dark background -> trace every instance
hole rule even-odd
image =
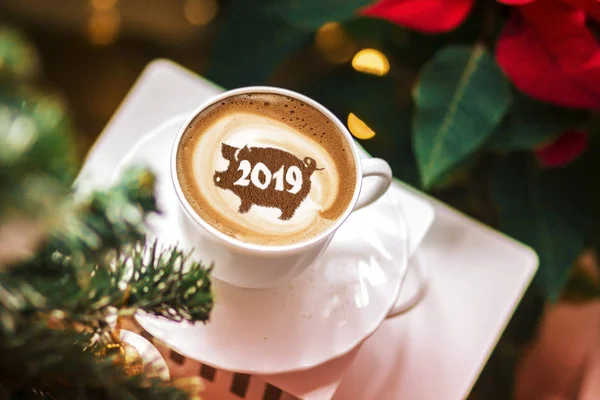
[[[41,56],[43,84],[57,90],[64,95],[76,124],[78,145],[82,156],[91,145],[147,63],[158,57],[169,58],[197,72],[201,72],[206,69],[211,40],[214,35],[219,10],[226,2],[175,0],[128,0],[119,2],[108,0],[4,0],[0,6],[0,14],[6,23],[24,32],[34,43]],[[208,19],[212,14],[212,7],[217,14],[209,21],[194,19],[194,9],[200,9],[196,13],[209,13],[203,18]],[[195,25],[186,18],[186,4],[188,8],[188,18],[205,25]]]

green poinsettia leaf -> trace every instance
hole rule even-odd
[[[581,205],[569,170],[539,170],[530,154],[517,153],[503,159],[497,166],[492,176],[491,183],[492,200],[497,209],[500,227],[506,233],[532,247],[538,254],[540,261],[539,271],[536,277],[537,282],[551,301],[556,301],[566,283],[573,263],[584,247],[588,218]]]
[[[266,83],[278,66],[305,46],[312,37],[311,33],[295,29],[284,23],[281,19],[266,11],[266,6],[250,0],[235,0],[227,9],[227,14],[216,39],[210,65],[205,75],[211,80],[227,88],[232,88]]]
[[[416,109],[413,127],[413,143],[422,181],[425,187],[431,186],[437,179],[479,148],[494,131],[511,105],[512,98],[509,84],[491,56],[480,44],[470,47],[459,45],[452,45],[442,49],[427,63],[422,71],[420,79],[413,93]]]
[[[270,7],[270,11],[278,15],[290,25],[311,31],[315,30],[325,23],[333,21],[341,22],[352,18],[357,14],[357,10],[373,2],[370,0],[330,0],[326,1],[320,0],[279,0]]]
[[[522,94],[516,94],[511,108],[494,133],[486,144],[487,148],[495,150],[529,150],[549,142],[563,132],[576,126],[584,121],[587,116],[587,112],[583,111],[563,108],[536,101]]]

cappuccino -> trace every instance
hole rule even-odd
[[[252,93],[232,96],[209,106],[198,114],[187,127],[177,147],[176,160],[176,172],[183,194],[198,216],[224,234],[252,244],[273,246],[293,244],[309,240],[330,228],[346,211],[350,205],[356,186],[356,167],[351,145],[333,122],[318,110],[300,100],[279,94],[267,93]]]

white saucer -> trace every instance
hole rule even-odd
[[[214,279],[215,303],[209,323],[195,325],[171,322],[146,315],[139,315],[138,320],[147,331],[184,355],[215,367],[232,371],[259,374],[270,374],[294,371],[310,368],[346,353],[358,345],[378,328],[396,301],[407,270],[408,246],[407,227],[402,215],[401,203],[397,194],[391,190],[372,205],[351,215],[337,232],[329,248],[318,262],[299,277],[279,288],[263,290],[241,289]],[[164,123],[139,141],[117,167],[117,172],[132,164],[147,165],[157,176],[157,195],[162,214],[150,217],[151,228],[163,244],[178,244],[186,249],[198,246],[183,220],[181,209],[170,179],[169,160],[171,145],[184,117],[177,117]],[[193,258],[202,259],[202,248],[193,251]]]

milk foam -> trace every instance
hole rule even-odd
[[[270,246],[287,245],[311,239],[332,226],[347,210],[352,200],[356,185],[356,168],[352,149],[345,136],[331,120],[317,109],[299,100],[284,95],[269,93],[249,93],[229,97],[209,106],[195,117],[186,129],[178,145],[176,165],[179,183],[184,195],[195,212],[206,222],[225,234],[245,242]],[[261,191],[255,180],[241,185],[244,174],[242,166],[243,160],[249,162],[253,173],[261,162],[271,174],[271,183]],[[295,166],[304,181],[298,191],[294,191],[297,186],[286,177]],[[284,187],[278,189],[274,173],[286,172]],[[310,176],[310,187],[305,183]],[[247,203],[241,208],[242,198]],[[278,175],[279,182],[283,181],[282,175]],[[262,171],[264,181],[269,180]]]
[[[251,113],[237,112],[222,117],[204,130],[203,134],[196,143],[193,152],[193,174],[198,191],[203,194],[214,209],[225,218],[247,229],[262,235],[287,235],[300,234],[308,229],[318,221],[320,212],[327,209],[335,200],[339,187],[339,174],[335,162],[322,145],[288,125],[277,120]],[[225,171],[230,163],[220,155],[222,142],[240,149],[246,146],[251,147],[267,147],[281,149],[302,159],[307,156],[313,158],[322,170],[316,171],[311,176],[311,191],[290,220],[283,221],[279,219],[281,212],[278,208],[269,208],[255,205],[246,213],[237,213],[241,200],[235,193],[217,187],[213,181],[213,172],[218,171]]]

